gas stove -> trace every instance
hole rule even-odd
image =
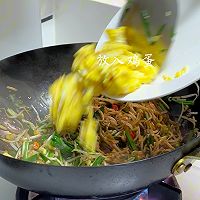
[[[98,200],[182,200],[182,194],[179,186],[175,178],[175,177],[172,176],[161,182],[150,185],[148,188],[138,191],[130,193],[124,194],[117,194],[113,196],[105,197],[107,196],[101,197],[89,197],[85,198],[77,197],[64,197],[54,196],[46,194],[40,194],[26,190],[21,188],[17,188],[16,195],[16,200],[76,200],[74,199],[85,200],[95,199]]]

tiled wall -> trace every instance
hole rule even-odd
[[[124,5],[125,4],[127,0],[92,0],[94,1],[102,3],[111,5],[120,7]]]
[[[57,44],[64,43],[90,42],[97,41],[111,19],[119,9],[119,7],[104,4],[92,1],[86,0],[55,0],[55,26],[56,42]]]

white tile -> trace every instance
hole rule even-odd
[[[114,6],[121,7],[126,3],[126,0],[91,0],[94,1],[101,3],[112,5]]]
[[[39,0],[22,0],[18,1],[14,0],[0,0],[0,28],[0,59],[14,55],[18,53],[22,52],[41,47],[42,43],[40,18]]]
[[[55,9],[55,30],[56,44],[70,43],[87,42],[93,42],[98,40],[109,22],[119,9],[118,7],[113,6],[105,4],[98,3],[93,1],[73,0],[56,0]]]
[[[55,26],[54,19],[52,19],[48,21],[42,23],[42,39],[43,47],[51,46],[55,45]]]
[[[55,0],[40,0],[40,4],[41,16],[42,19],[48,17],[48,16],[53,14],[53,1]]]

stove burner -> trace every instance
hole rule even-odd
[[[89,198],[73,197],[63,197],[53,196],[45,194],[39,194],[20,188],[17,189],[16,194],[16,200],[79,200],[88,200],[92,199],[101,200],[170,200],[182,200],[182,196],[181,191],[175,177],[172,176],[165,180],[160,183],[153,184],[148,187],[147,189],[137,192],[135,192],[127,194],[120,194],[110,197],[93,197]]]

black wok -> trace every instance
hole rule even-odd
[[[30,190],[40,192],[44,192],[52,194],[74,196],[105,196],[134,191],[145,187],[152,183],[162,180],[169,176],[174,165],[179,159],[188,154],[199,146],[200,142],[200,137],[196,137],[187,142],[186,144],[169,153],[158,156],[152,158],[134,162],[133,163],[117,165],[101,167],[62,167],[37,164],[14,159],[0,155],[0,176],[20,187]],[[73,60],[73,55],[83,44],[71,44],[38,49],[24,53],[5,59],[0,62],[0,98],[1,106],[11,106],[6,98],[9,94],[6,88],[7,85],[15,86],[18,90],[17,95],[28,105],[33,104],[39,110],[41,115],[47,114],[48,110],[48,97],[47,93],[48,87],[58,76],[64,73],[68,73]],[[180,92],[183,93],[188,93],[193,91],[195,87],[191,86]],[[174,107],[173,111],[175,114],[180,111],[180,107]],[[9,147],[1,142],[1,150]],[[196,105],[194,109],[200,112],[200,108]],[[199,98],[195,104],[199,104]]]

